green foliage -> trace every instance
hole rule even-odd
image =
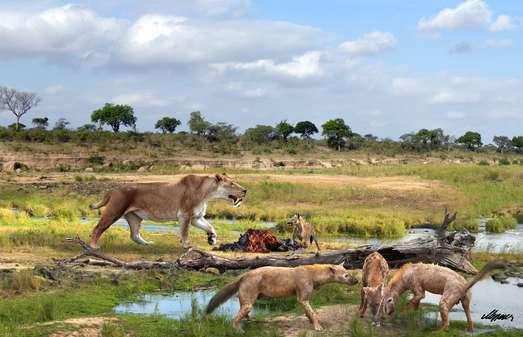
[[[512,138],[512,142],[513,146],[517,148],[519,152],[523,152],[523,136],[516,136]]]
[[[495,145],[496,143],[497,148],[497,152],[502,153],[508,152],[512,150],[513,148],[513,144],[511,140],[506,136],[494,136],[493,141]]]
[[[195,112],[191,112],[189,121],[188,122],[189,128],[191,132],[192,133],[197,135],[202,136],[204,135],[210,123],[205,120],[200,111],[193,111]]]
[[[54,128],[54,130],[63,130],[67,129],[67,127],[70,123],[64,118],[59,118],[56,122]]]
[[[45,130],[48,126],[48,120],[50,120],[46,117],[37,117],[32,119],[32,123],[35,128]]]
[[[515,218],[510,216],[500,216],[502,217],[498,217],[488,220],[486,225],[486,229],[488,232],[499,233],[505,232],[506,230],[515,228],[517,224],[517,222]]]
[[[456,140],[457,143],[463,144],[470,150],[474,150],[482,146],[481,136],[478,132],[468,131],[463,135]]]
[[[103,108],[96,110],[91,114],[91,118],[92,122],[98,123],[101,125],[108,125],[112,128],[113,132],[117,133],[122,125],[128,127],[135,128],[137,119],[134,115],[134,111],[132,107],[128,105],[120,105],[116,104],[106,103]]]
[[[181,126],[181,121],[175,118],[171,117],[163,117],[163,118],[157,121],[155,125],[155,129],[159,129],[164,133],[173,133],[180,124]]]
[[[339,152],[344,147],[346,142],[346,138],[353,136],[350,128],[342,118],[336,118],[328,121],[322,125],[323,131],[323,135],[326,139],[329,147],[336,148]]]
[[[294,132],[294,127],[285,120],[283,120],[276,125],[275,130],[276,134],[279,138],[285,142],[287,142],[288,136]]]
[[[102,156],[97,154],[94,154],[90,156],[89,157],[87,160],[88,163],[94,165],[103,165],[104,163],[104,159],[106,159]]]
[[[276,137],[276,133],[273,127],[268,125],[256,125],[255,127],[247,129],[242,137],[248,142],[256,144],[265,144],[275,139]]]
[[[315,124],[309,121],[301,121],[296,124],[294,128],[294,132],[299,133],[302,139],[310,139],[312,135],[319,132]]]
[[[411,149],[418,151],[425,150],[425,151],[448,147],[450,140],[450,136],[444,134],[443,130],[439,128],[431,130],[424,128],[415,133],[411,133],[405,134],[400,137],[404,146]]]

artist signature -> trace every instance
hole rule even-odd
[[[505,314],[499,313],[497,309],[495,309],[493,310],[487,314],[483,314],[480,319],[489,320],[492,322],[499,320],[508,320],[513,321],[514,318],[512,314]]]

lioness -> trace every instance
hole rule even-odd
[[[204,218],[208,201],[215,199],[222,199],[231,200],[235,207],[240,206],[246,194],[247,190],[235,182],[225,174],[212,176],[187,175],[178,182],[147,183],[139,184],[127,184],[114,189],[107,193],[99,203],[91,205],[91,210],[106,206],[97,225],[92,231],[90,246],[96,249],[98,240],[104,231],[108,228],[117,220],[122,217],[126,219],[130,228],[131,239],[140,244],[149,244],[140,236],[140,225],[142,220],[165,221],[178,220],[181,225],[181,241],[185,248],[188,244],[189,223],[207,232],[208,244],[215,245],[217,236],[214,227]]]
[[[385,313],[390,315],[394,311],[398,298],[404,291],[409,290],[413,293],[413,297],[408,304],[409,307],[417,308],[426,291],[436,294],[442,295],[439,304],[442,321],[442,329],[448,328],[448,313],[454,305],[460,301],[465,312],[467,320],[467,329],[469,332],[473,330],[473,325],[470,313],[471,287],[494,269],[501,269],[505,268],[505,264],[495,261],[491,261],[481,269],[477,275],[468,281],[456,272],[448,268],[432,264],[428,264],[420,263],[403,265],[392,277],[384,291],[382,299]]]
[[[298,238],[302,244],[306,247],[314,241],[316,245],[318,251],[320,251],[320,247],[316,238],[316,233],[315,229],[313,225],[306,222],[304,218],[298,213],[297,213],[287,221],[287,225],[293,225],[294,229],[292,239],[294,242]]]
[[[290,296],[295,294],[299,302],[302,306],[308,318],[313,325],[315,330],[321,330],[322,328],[315,313],[308,302],[312,294],[314,289],[324,284],[333,282],[344,283],[350,285],[354,285],[358,281],[341,265],[317,264],[313,265],[300,266],[292,268],[284,267],[262,267],[245,273],[240,276],[234,281],[228,284],[222,289],[212,298],[207,306],[206,311],[209,314],[235,294],[238,293],[240,305],[240,309],[234,320],[234,326],[240,330],[240,322],[242,318],[247,318],[251,309],[259,296],[263,296],[271,298],[284,297]]]
[[[373,315],[381,314],[380,306],[382,297],[382,290],[387,281],[387,277],[389,272],[389,267],[387,262],[383,256],[377,252],[374,252],[367,256],[364,262],[362,272],[362,283],[363,287],[361,291],[360,317],[363,317],[369,304]]]

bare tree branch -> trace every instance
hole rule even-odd
[[[0,87],[0,108],[2,109],[9,110],[16,118],[16,129],[18,131],[21,117],[27,113],[30,109],[38,105],[41,99],[36,93],[26,92],[17,91],[16,89],[7,87]]]

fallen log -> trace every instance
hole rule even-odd
[[[455,270],[471,274],[478,273],[470,261],[470,251],[474,244],[476,238],[467,231],[447,231],[448,227],[455,218],[457,214],[450,216],[446,208],[443,223],[434,236],[420,238],[386,246],[377,246],[367,245],[355,248],[332,251],[313,255],[298,254],[286,255],[273,255],[250,257],[228,258],[192,248],[175,261],[137,261],[127,262],[107,255],[98,250],[93,249],[78,237],[67,240],[79,244],[84,252],[80,255],[69,259],[57,261],[60,265],[86,264],[117,267],[136,270],[145,269],[165,269],[180,268],[194,270],[205,270],[209,268],[216,268],[222,273],[228,270],[252,269],[264,266],[277,266],[292,267],[311,264],[322,263],[339,264],[343,262],[347,269],[361,269],[366,256],[375,251],[383,255],[391,268],[396,268],[408,262],[420,262],[433,263],[448,267]]]

